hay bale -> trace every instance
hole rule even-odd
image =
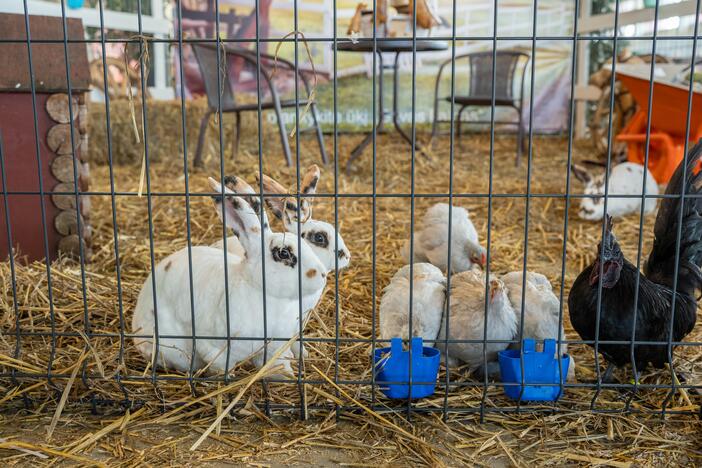
[[[149,100],[146,103],[149,156],[150,162],[182,160],[183,156],[182,141],[182,116],[180,100]],[[122,99],[110,101],[110,121],[113,164],[117,165],[126,164],[141,164],[143,145],[136,142],[129,100]],[[90,118],[90,148],[86,160],[101,164],[108,164],[106,113],[104,102],[91,102],[89,106]],[[207,104],[204,98],[186,101],[185,107],[186,133],[189,160],[194,159],[200,123],[207,109]],[[219,127],[216,120],[214,116],[210,120],[204,147],[205,157],[219,155]],[[242,141],[256,141],[258,125],[256,113],[242,113]],[[234,138],[234,120],[233,115],[224,114],[223,129],[224,155],[232,155],[231,143]],[[136,120],[140,135],[143,135],[142,123],[142,101],[136,98],[134,102]],[[264,133],[269,133],[265,127],[273,129],[264,117],[263,121]]]

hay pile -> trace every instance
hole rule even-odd
[[[184,452],[257,372],[244,364],[228,382],[188,381],[149,368],[127,340],[99,335],[130,331],[131,312],[142,284],[150,269],[147,197],[121,196],[115,197],[122,295],[118,297],[111,201],[109,196],[93,196],[94,262],[86,266],[86,296],[84,301],[79,263],[64,259],[52,264],[53,317],[51,322],[45,265],[17,266],[17,317],[10,287],[0,291],[0,372],[44,373],[50,367],[53,380],[0,378],[3,405],[18,410],[29,397],[39,415],[64,407],[61,398],[65,394],[66,411],[88,426],[99,424],[88,437],[82,432],[55,446],[71,456],[95,448],[133,463],[152,462],[169,453],[184,462],[231,457],[249,461],[280,455],[282,463],[312,447],[332,447],[363,463],[474,463],[484,457],[506,457],[507,464],[584,462],[627,466],[631,463],[699,462],[698,422],[692,416],[674,415],[676,425],[660,425],[650,412],[659,410],[669,391],[642,389],[630,404],[639,416],[589,413],[594,390],[583,386],[570,388],[556,406],[559,413],[540,415],[553,406],[522,406],[535,412],[506,415],[490,413],[501,408],[515,408],[496,385],[484,390],[461,369],[451,369],[450,380],[466,384],[449,390],[447,404],[462,409],[443,423],[444,385],[439,385],[435,396],[412,404],[428,414],[413,416],[416,426],[408,426],[397,416],[379,414],[392,407],[404,408],[365,386],[345,384],[348,380],[370,380],[371,341],[381,290],[401,265],[400,246],[409,235],[410,199],[390,196],[411,192],[410,149],[393,135],[378,137],[375,259],[373,263],[372,197],[338,198],[339,227],[352,254],[351,266],[334,278],[305,330],[305,337],[328,340],[306,344],[310,354],[303,372],[308,384],[256,383],[243,393],[232,414],[238,419],[262,421],[263,425],[243,428],[225,417],[220,430],[211,434],[203,452]],[[492,213],[492,271],[501,273],[523,268],[526,199],[503,196],[526,192],[527,163],[514,167],[514,139],[497,140],[495,159]],[[565,199],[544,197],[531,199],[528,235],[528,268],[546,274],[559,292]],[[455,150],[453,190],[458,194],[488,193],[489,138],[465,137]],[[152,201],[154,254],[157,261],[186,245],[184,196],[153,196]],[[535,140],[530,189],[535,194],[564,194],[567,141],[557,138],[539,138]],[[579,221],[571,209],[564,296],[575,277],[594,256],[601,225]],[[429,159],[417,154],[414,182],[416,194],[446,194],[449,186],[449,140],[439,139]],[[373,191],[370,150],[358,161],[350,178],[343,174],[342,165],[361,136],[340,136],[338,193],[370,195]],[[208,244],[221,237],[221,228],[208,197],[190,197],[192,244]],[[151,165],[151,191],[167,193],[184,191],[182,154],[175,151],[168,158]],[[252,179],[258,168],[256,135],[248,132],[242,142],[242,154],[233,162],[225,149],[225,172]],[[676,369],[698,384],[702,378],[702,349],[694,345],[677,349]],[[84,419],[90,403],[128,400],[138,403],[127,414],[98,421]],[[616,233],[628,258],[635,262],[639,221],[634,215],[615,224]],[[282,154],[274,142],[264,156],[263,171],[291,184],[294,180],[294,168],[284,168]],[[586,346],[572,345],[577,377],[581,383],[595,379],[593,352]],[[469,208],[482,239],[486,239],[488,202],[485,198],[464,197],[453,202]],[[309,424],[271,421],[265,411],[281,405],[299,405],[304,396],[304,408],[289,412],[274,410],[274,415],[297,415],[302,411],[317,417]],[[116,191],[137,192],[139,169],[137,165],[114,168]],[[699,396],[678,391],[667,405],[673,413],[697,411]],[[209,192],[205,176],[219,174],[219,163],[211,160],[206,171],[190,172],[190,186],[193,193]],[[627,395],[604,389],[596,400],[597,409],[623,410]],[[313,139],[301,139],[301,168],[320,161]],[[315,200],[315,217],[333,221],[336,202],[321,196]],[[93,191],[109,190],[109,169],[105,166],[93,167]],[[334,194],[333,164],[322,169],[319,193]],[[23,332],[68,332],[55,339],[23,335],[18,343],[14,334],[18,324]],[[669,373],[648,371],[642,382],[670,384]],[[471,427],[483,399],[489,425]],[[650,249],[653,215],[645,220],[644,254]],[[443,198],[416,198],[416,214]],[[590,146],[576,146],[575,159],[590,157]],[[0,267],[3,284],[11,284],[8,263]],[[373,409],[335,412],[338,408],[357,407],[362,404]],[[566,337],[578,339],[570,327],[565,309]],[[702,341],[701,326],[687,340]],[[188,434],[168,432],[181,427],[193,430]],[[335,425],[335,414],[352,425]],[[376,283],[375,303],[372,296],[374,263]],[[337,279],[339,303],[333,299]],[[0,450],[13,444],[0,440]],[[125,443],[125,430],[133,438]]]
[[[149,158],[151,162],[170,161],[183,154],[181,129],[182,111],[180,100],[147,100],[146,106],[148,134]],[[140,164],[142,157],[142,145],[135,144],[133,123],[130,110],[130,102],[126,99],[113,99],[110,103],[110,125],[113,163],[118,165],[123,164]],[[108,164],[107,141],[107,132],[105,104],[100,102],[91,102],[90,107],[90,142],[87,160],[94,164]],[[207,109],[207,100],[203,97],[197,99],[186,101],[185,112],[188,151],[192,161],[197,145],[200,123]],[[208,136],[204,149],[204,159],[209,159],[219,154],[217,134],[219,125],[214,116],[209,119]],[[256,112],[242,113],[241,128],[243,136],[257,132],[258,120]],[[223,132],[227,141],[232,143],[235,132],[234,118],[232,114],[224,114],[222,120]],[[140,135],[143,135],[142,123],[142,103],[140,99],[134,99],[135,117]],[[262,121],[266,137],[277,137],[277,128],[268,122],[265,112]],[[225,154],[231,156],[234,147],[231,143],[225,147]],[[244,95],[238,98],[243,103],[249,102],[252,97]]]

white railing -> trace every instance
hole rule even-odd
[[[154,76],[154,86],[150,87],[151,96],[161,99],[168,99],[174,97],[173,89],[169,82],[168,71],[168,48],[166,43],[153,43],[153,51],[152,64]],[[166,16],[164,9],[164,0],[151,0],[151,15],[141,15],[142,34],[155,37],[159,39],[171,37],[173,26],[172,20]],[[103,10],[104,29],[123,31],[135,33],[139,32],[139,15],[131,13]],[[78,18],[82,19],[84,27],[101,28],[100,9],[86,7],[79,9],[65,9],[67,17]],[[32,15],[55,16],[62,16],[61,3],[42,0],[28,0],[28,13]],[[24,2],[20,0],[0,0],[0,13],[8,13],[25,14]]]

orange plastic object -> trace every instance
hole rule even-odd
[[[667,183],[684,156],[685,139],[689,94],[688,89],[683,86],[654,81],[649,148],[649,162],[648,167],[656,181],[660,184]],[[645,147],[648,119],[647,114],[650,84],[649,80],[618,72],[617,76],[631,93],[640,108],[616,138],[627,143],[627,159],[632,162],[643,164],[645,160]],[[692,111],[690,115],[690,141],[697,142],[702,136],[702,95],[694,91],[692,101]]]

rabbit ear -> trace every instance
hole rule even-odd
[[[225,187],[236,193],[242,194],[247,193],[253,194],[255,192],[252,187],[241,178],[234,176],[229,175],[225,176],[223,180]]]
[[[316,165],[311,165],[304,173],[300,188],[303,195],[312,195],[316,193],[317,186],[320,176],[320,168]],[[306,220],[312,218],[312,207],[313,197],[306,196],[300,199],[301,201],[301,208],[300,212],[302,219]]]
[[[233,176],[225,176],[224,180],[224,184],[226,188],[237,194],[252,194],[244,198],[248,204],[249,203],[258,216],[261,217],[261,206],[260,199],[254,190],[246,181],[239,177]],[[265,209],[263,209],[263,229],[270,232],[270,227]]]
[[[231,190],[226,187],[224,189],[225,193],[224,197],[218,195],[213,197],[219,216],[226,221],[227,227],[231,228],[239,239],[247,254],[248,255],[256,255],[260,252],[261,226],[260,221],[258,216],[249,204],[241,197],[233,195]],[[222,185],[212,178],[208,178],[210,185],[215,192],[222,192]]]
[[[586,184],[592,180],[592,177],[587,169],[574,163],[571,166],[571,170],[573,174],[577,179]]]
[[[277,218],[284,221],[285,208],[284,206],[287,198],[279,196],[272,197],[265,197],[265,202],[266,204]],[[276,181],[267,175],[263,174],[261,179],[264,191],[265,194],[286,195],[287,193],[286,189]]]
[[[272,211],[276,217],[282,220],[286,229],[291,232],[297,230],[298,206],[296,197],[289,195],[289,192],[279,183],[270,177],[264,174],[262,179],[265,192],[283,196],[270,197],[265,199],[268,206]],[[300,214],[302,223],[308,220],[311,214],[310,204],[301,198]]]
[[[312,165],[306,169],[305,173],[304,173],[301,185],[301,193],[308,195],[315,194],[317,186],[320,176],[320,168],[316,165]],[[311,200],[311,197],[306,199]]]

